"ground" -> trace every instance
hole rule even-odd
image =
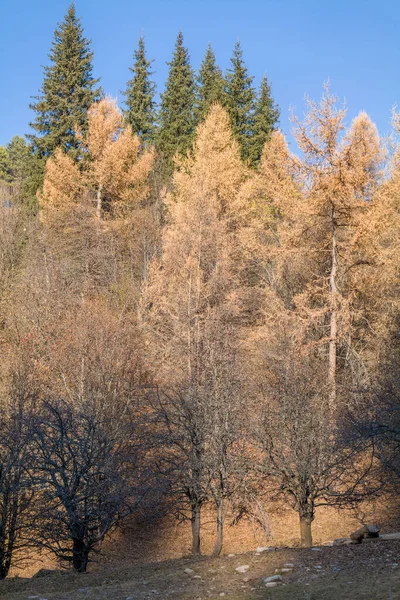
[[[11,600],[144,600],[152,599],[203,600],[210,598],[225,598],[229,600],[354,600],[400,600],[400,541],[380,541],[347,546],[320,547],[316,549],[279,549],[258,553],[254,551],[239,555],[230,555],[217,558],[203,558],[196,560],[186,558],[129,567],[103,569],[101,565],[93,566],[91,573],[80,575],[61,571],[39,577],[27,578],[10,578],[0,584],[0,598]],[[282,568],[290,570],[282,573],[283,584],[278,587],[266,588],[263,580]],[[235,568],[248,565],[246,573],[238,573]]]

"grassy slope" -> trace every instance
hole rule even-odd
[[[344,600],[349,599],[400,600],[400,542],[374,542],[358,546],[336,547],[325,547],[319,550],[284,549],[257,555],[253,552],[231,557],[224,556],[218,559],[206,558],[198,560],[182,559],[125,568],[103,570],[99,567],[85,575],[58,572],[50,576],[27,579],[10,579],[0,584],[0,597],[9,600],[26,600],[31,596],[36,596],[38,600],[127,600],[163,599],[192,600],[224,597],[233,600],[258,600],[263,598],[274,600]],[[275,574],[275,569],[282,568],[288,562],[294,564],[293,571],[283,574],[284,585],[266,590],[262,578]],[[241,565],[250,565],[246,574],[238,574],[234,569]],[[184,573],[187,568],[193,569],[193,573]]]

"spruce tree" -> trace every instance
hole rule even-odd
[[[221,69],[217,65],[215,55],[209,43],[205,56],[200,67],[197,80],[198,85],[197,90],[196,122],[199,123],[205,119],[209,111],[211,104],[218,102],[223,106],[225,105],[225,99],[224,80]]]
[[[31,157],[31,149],[27,144],[24,138],[21,136],[16,135],[11,140],[7,146],[12,177],[14,182],[21,183],[27,178],[28,168],[28,164]]]
[[[92,62],[93,54],[90,47],[90,41],[83,36],[83,29],[75,11],[75,7],[72,2],[63,21],[55,30],[53,43],[49,54],[50,64],[44,67],[44,78],[40,96],[35,97],[33,102],[30,106],[36,113],[36,119],[30,124],[36,133],[28,136],[32,141],[35,151],[41,156],[46,157],[52,154],[58,146],[76,158],[78,145],[75,135],[75,125],[84,131],[87,123],[87,111],[89,107],[95,100],[99,99],[101,91],[96,86],[99,80],[92,77]]]
[[[156,87],[154,83],[151,79],[152,72],[150,69],[152,61],[146,59],[145,45],[143,36],[139,38],[138,48],[134,54],[134,62],[133,66],[130,70],[134,76],[127,83],[127,89],[123,93],[126,98],[125,104],[127,108],[125,112],[125,116],[133,131],[144,141],[149,141],[152,137],[154,132],[155,114],[155,107],[154,96]]]
[[[250,139],[253,133],[254,119],[255,93],[253,86],[253,77],[249,75],[243,60],[243,54],[239,40],[235,45],[233,56],[231,59],[231,68],[228,70],[226,79],[227,109],[230,116],[232,130],[240,145],[242,158],[248,160],[250,153]]]
[[[164,155],[167,165],[167,170],[171,170],[173,157],[178,152],[181,156],[185,154],[191,146],[194,137],[195,129],[194,107],[196,98],[194,73],[190,63],[190,58],[187,50],[183,44],[183,36],[181,31],[178,35],[172,60],[169,64],[170,68],[165,90],[161,97],[161,103],[159,115],[159,128],[157,138],[157,145],[160,152]]]
[[[259,163],[264,145],[269,138],[273,130],[275,130],[279,121],[280,113],[280,109],[274,102],[271,92],[271,88],[265,75],[264,74],[260,87],[256,103],[254,114],[254,129],[250,144],[250,161],[254,166]]]
[[[10,162],[9,155],[7,148],[3,146],[0,146],[0,183],[9,183],[12,181],[11,166]]]

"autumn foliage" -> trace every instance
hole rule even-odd
[[[175,155],[172,179],[163,169],[159,152],[135,136],[113,100],[106,98],[92,104],[87,115],[87,129],[76,128],[77,158],[58,148],[46,163],[44,183],[40,195],[40,219],[26,226],[21,206],[0,209],[9,226],[0,228],[0,246],[4,276],[0,275],[1,344],[6,350],[1,381],[4,407],[20,402],[20,429],[6,426],[0,431],[5,447],[15,435],[31,477],[26,479],[12,453],[3,458],[20,478],[11,490],[17,501],[13,509],[0,488],[0,500],[21,528],[16,531],[18,552],[44,485],[49,518],[35,521],[35,543],[84,572],[92,552],[121,519],[133,514],[162,516],[168,513],[191,524],[193,555],[200,554],[204,511],[215,516],[215,556],[221,552],[225,527],[243,517],[261,525],[271,499],[286,503],[299,515],[301,544],[312,544],[312,523],[319,506],[356,507],[367,496],[394,492],[393,473],[398,485],[397,415],[399,392],[396,346],[399,337],[400,167],[398,151],[388,158],[374,123],[362,112],[346,127],[346,111],[326,87],[321,102],[308,101],[305,120],[293,119],[298,155],[291,151],[281,130],[270,130],[256,168],[243,161],[243,146],[232,131],[230,113],[216,102],[198,125],[188,152]],[[88,470],[88,504],[80,504],[80,474],[75,495],[60,503],[66,494],[53,483],[75,477],[74,464]],[[68,462],[48,460],[69,439]],[[3,549],[0,541],[0,566],[7,561]],[[87,453],[89,439],[95,461]],[[101,475],[95,462],[105,466]],[[77,509],[71,516],[68,502]]]

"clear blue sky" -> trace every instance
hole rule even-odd
[[[301,115],[304,109],[304,94],[319,99],[323,82],[330,78],[333,91],[347,100],[349,121],[361,110],[366,110],[377,124],[381,134],[388,134],[390,127],[390,112],[393,105],[400,102],[400,2],[395,0],[100,0],[76,0],[77,14],[81,17],[86,36],[92,39],[94,54],[94,74],[99,77],[106,93],[121,99],[120,93],[129,77],[128,69],[140,34],[144,33],[149,58],[154,58],[155,79],[161,92],[167,73],[166,60],[170,60],[177,32],[181,29],[190,52],[193,67],[197,70],[209,41],[213,45],[221,68],[227,69],[235,41],[240,38],[246,63],[257,85],[265,72],[272,84],[273,94],[281,109],[281,127],[287,134],[290,130],[289,109],[293,105]],[[30,96],[37,94],[42,82],[42,67],[46,62],[56,23],[62,20],[69,4],[69,0],[0,0],[0,86],[0,144],[6,144],[14,134],[27,134],[32,114],[28,107]]]

